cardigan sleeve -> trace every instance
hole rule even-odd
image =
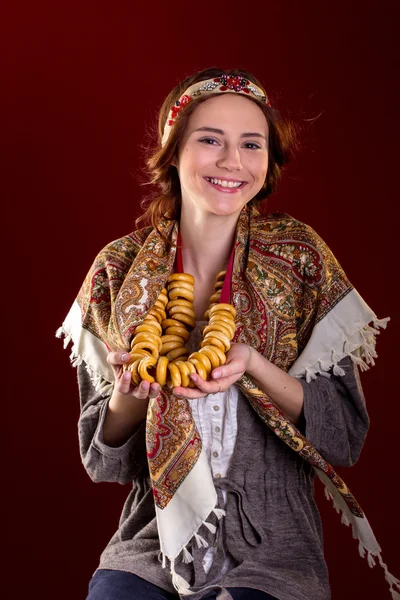
[[[308,383],[303,379],[299,379],[304,391],[303,422],[301,428],[307,438],[327,461],[333,465],[344,466],[352,466],[358,459],[365,440],[369,425],[369,419],[357,367],[350,358],[346,356],[340,363],[341,368],[345,371],[345,376],[335,376],[331,374],[330,378],[320,376]]]
[[[139,474],[148,469],[147,462],[145,440],[145,420],[141,423],[130,438],[122,445],[118,447],[111,447],[104,443],[103,436],[103,427],[110,396],[104,397],[100,392],[96,391],[83,362],[78,368],[78,382],[81,406],[81,412],[78,424],[79,446],[83,464],[91,479],[95,482],[117,482],[123,484],[133,481]]]

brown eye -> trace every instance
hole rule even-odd
[[[215,140],[211,138],[203,138],[199,140],[199,141],[209,145],[214,145],[212,144],[217,143],[216,140]]]
[[[250,149],[261,149],[261,146],[257,145],[259,144],[249,142],[245,144],[245,148],[246,147]]]

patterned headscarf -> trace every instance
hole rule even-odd
[[[164,126],[162,141],[162,146],[166,145],[171,130],[174,125],[179,114],[193,99],[200,97],[209,96],[213,94],[235,93],[241,95],[252,97],[270,106],[270,103],[266,94],[259,86],[244,77],[227,73],[217,77],[195,83],[185,90],[178,100],[171,107]]]
[[[284,214],[257,216],[246,206],[241,212],[237,225],[231,286],[231,301],[237,312],[237,328],[234,341],[248,344],[277,366],[295,377],[305,377],[309,382],[318,376],[344,375],[338,362],[347,355],[363,369],[374,363],[376,335],[389,319],[379,320],[353,287],[328,247],[310,227]],[[154,304],[175,264],[178,222],[166,220],[160,224],[160,232],[151,228],[139,230],[108,245],[98,254],[58,335],[73,341],[72,364],[85,362],[94,383],[105,395],[110,394],[113,386],[113,373],[105,358],[111,349],[128,350],[136,328]],[[206,519],[214,512],[220,519],[224,513],[217,505],[217,497],[207,459],[187,400],[173,396],[172,391],[164,389],[149,403],[146,428],[147,457],[154,496],[161,552],[164,566],[169,562],[173,584],[180,594],[191,594],[189,584],[175,571],[175,560],[188,553],[187,546],[203,526],[212,528]],[[304,436],[245,374],[237,385],[267,427],[311,465],[326,487],[326,495],[333,500],[336,509],[342,511],[342,522],[352,525],[354,537],[358,538],[361,556],[367,554],[370,565],[377,558],[384,570],[393,598],[399,598],[395,588],[400,582],[390,574],[381,557],[381,550],[360,506],[342,479]]]

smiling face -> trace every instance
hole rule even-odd
[[[209,99],[198,105],[190,117],[180,146],[177,164],[181,187],[183,209],[215,215],[239,215],[241,210],[262,188],[267,174],[268,166],[268,124],[262,111],[255,102],[243,96],[227,93]]]

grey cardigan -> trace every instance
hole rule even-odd
[[[327,568],[324,558],[320,517],[313,496],[313,470],[262,423],[244,396],[239,394],[237,417],[239,424],[237,438],[227,477],[214,480],[218,495],[224,488],[227,492],[226,516],[218,522],[217,535],[201,531],[202,536],[219,549],[208,575],[201,566],[205,550],[194,544],[190,549],[194,557],[193,563],[186,564],[176,561],[176,570],[188,580],[196,593],[190,597],[197,600],[214,588],[218,598],[230,598],[226,587],[248,587],[261,590],[281,600],[329,600],[330,594]],[[129,483],[132,487],[124,506],[118,529],[101,555],[99,568],[121,570],[133,573],[170,592],[174,592],[168,568],[163,569],[159,561],[159,545],[154,506],[146,458],[144,422],[124,445],[114,448],[104,444],[102,434],[104,418],[109,399],[96,392],[83,365],[77,368],[82,410],[79,422],[80,450],[84,466],[93,481]],[[340,363],[347,373],[344,377],[318,378],[309,384],[300,379],[304,389],[303,421],[300,427],[310,441],[332,465],[352,466],[357,460],[364,442],[369,422],[357,369],[348,357]],[[220,570],[227,554],[233,566],[221,579]]]

